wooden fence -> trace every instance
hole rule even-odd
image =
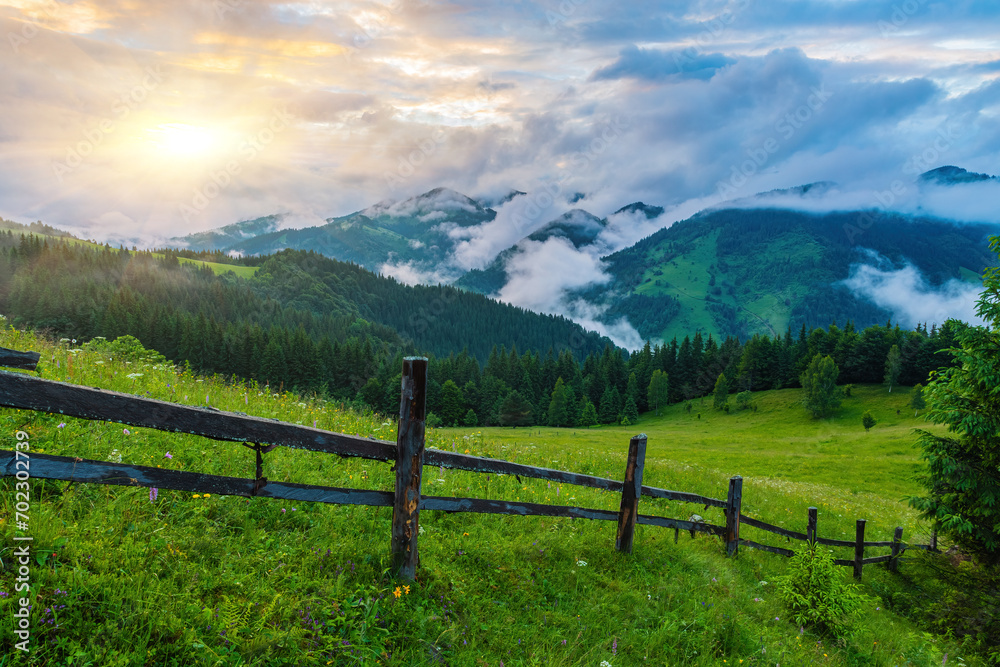
[[[413,579],[416,575],[420,510],[577,518],[618,522],[614,548],[631,554],[635,524],[673,528],[676,542],[681,530],[720,536],[730,556],[742,545],[790,557],[792,551],[739,538],[741,523],[794,540],[813,540],[825,545],[854,548],[854,559],[835,562],[852,567],[860,579],[863,565],[884,562],[894,571],[904,548],[935,548],[929,545],[904,545],[900,527],[889,542],[864,542],[864,520],[859,520],[855,542],[818,538],[816,508],[809,508],[807,533],[797,533],[741,514],[743,478],[732,477],[726,500],[642,485],[647,439],[643,433],[630,439],[623,481],[440,450],[424,448],[427,358],[410,357],[403,360],[400,412],[396,443],[334,432],[204,407],[194,407],[38,378],[0,370],[0,406],[99,420],[242,443],[256,454],[256,477],[247,479],[69,457],[30,454],[31,477],[88,483],[161,488],[221,495],[256,496],[308,502],[392,507],[391,549],[395,571],[403,579]],[[423,465],[539,479],[621,493],[620,511],[499,500],[426,496],[421,491]],[[395,463],[395,492],[275,482],[263,476],[263,456],[279,446]],[[638,514],[641,496],[722,508],[726,518],[726,526],[711,525],[694,516],[687,520]],[[33,371],[40,355],[0,348],[0,365]],[[16,452],[0,449],[0,476],[16,475]],[[890,554],[864,559],[865,547],[890,547]]]

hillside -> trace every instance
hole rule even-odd
[[[781,209],[756,208],[709,210],[660,231],[630,247],[605,258],[613,281],[609,288],[587,293],[588,298],[600,302],[609,290],[642,336],[668,339],[698,331],[745,337],[757,332],[772,335],[786,329],[852,321],[860,328],[891,319],[893,314],[870,303],[841,284],[850,275],[852,264],[873,262],[873,254],[890,270],[913,264],[932,286],[980,275],[985,267],[997,264],[986,242],[988,235],[1000,232],[1000,226],[981,224],[956,225],[943,220],[885,215],[853,245],[843,226],[856,222],[858,213],[813,214]],[[650,321],[637,317],[631,303],[638,297],[662,300],[666,316]]]
[[[292,251],[225,264],[199,262],[170,251],[157,254],[78,244],[48,237],[0,232],[0,310],[13,322],[81,340],[130,334],[179,363],[188,361],[194,369],[353,399],[372,378],[389,384],[398,370],[394,360],[401,355],[418,353],[447,356],[458,350],[484,364],[496,347],[541,353],[553,349],[578,361],[604,350],[609,341],[561,317],[541,315],[450,287],[406,286],[353,265],[310,253]]]
[[[138,665],[456,664],[557,665],[723,664],[940,665],[957,656],[970,667],[988,664],[958,640],[931,630],[938,584],[920,559],[907,561],[897,576],[878,566],[865,567],[863,589],[868,599],[854,633],[840,639],[791,622],[775,590],[789,560],[746,548],[728,559],[715,538],[689,536],[640,525],[631,556],[613,551],[614,527],[609,522],[421,511],[420,565],[416,582],[404,585],[386,576],[390,509],[303,503],[82,484],[34,481],[32,507],[33,652],[9,652],[11,666],[76,663],[121,666]],[[904,477],[915,461],[913,447],[893,440],[908,418],[869,433],[860,461],[852,465],[861,425],[849,421],[811,422],[796,405],[794,392],[762,393],[760,412],[708,417],[700,427],[713,437],[676,443],[664,435],[698,428],[683,411],[642,420],[653,435],[644,480],[649,484],[721,497],[732,473],[745,473],[744,509],[760,519],[800,529],[808,505],[820,506],[820,535],[849,537],[855,517],[866,516],[873,537],[902,524],[909,539],[927,539],[885,480]],[[73,351],[7,328],[0,333],[0,346],[41,351],[45,377],[198,405],[391,439],[393,422],[317,400],[257,391],[175,371],[139,356],[110,358],[89,349]],[[0,410],[0,416],[28,434],[31,451],[242,477],[252,475],[253,457],[236,444],[48,415]],[[586,432],[601,447],[566,448],[569,430],[430,430],[429,446],[617,478],[631,430],[611,427]],[[618,510],[618,494],[510,477],[425,469],[425,494],[473,496]],[[265,458],[265,474],[272,479],[369,489],[392,488],[390,464],[323,456],[280,447]],[[838,462],[850,475],[772,477],[752,470],[762,456],[788,456],[783,443],[773,444],[770,429],[780,423],[784,429],[808,427],[796,437],[803,458]],[[684,518],[694,510],[716,523],[718,510],[644,498],[642,512]],[[904,397],[881,398],[877,389],[859,392],[849,410],[871,408],[888,414]],[[0,574],[0,611],[13,619],[13,573]],[[1,479],[3,513],[11,517],[14,479]],[[860,481],[879,449],[891,451],[869,483]],[[13,522],[2,522],[0,531],[10,544],[14,534]]]

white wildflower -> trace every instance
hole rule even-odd
[[[586,566],[587,564],[586,562],[582,560],[579,560],[576,562],[577,566],[582,567]]]

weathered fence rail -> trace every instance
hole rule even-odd
[[[818,538],[816,510],[810,507],[806,534],[789,530],[742,515],[742,477],[731,478],[726,500],[642,485],[647,440],[645,434],[631,438],[623,481],[434,449],[425,449],[424,427],[426,397],[427,359],[406,358],[403,367],[397,443],[329,431],[205,407],[186,406],[148,398],[0,371],[0,405],[85,419],[98,420],[241,443],[256,452],[256,478],[241,478],[52,455],[31,454],[31,477],[87,483],[160,488],[203,493],[351,505],[393,507],[391,551],[398,576],[411,579],[416,575],[420,510],[618,521],[614,548],[625,553],[632,552],[635,524],[675,529],[675,542],[681,530],[718,536],[725,542],[728,555],[736,554],[740,545],[790,557],[793,551],[740,538],[741,523],[791,540],[815,540],[822,545],[855,548],[855,559],[834,561],[853,568],[860,579],[862,565],[885,562],[894,570],[905,548],[936,548],[931,545],[906,545],[901,541],[902,529],[897,528],[892,542],[864,542],[864,520],[859,521],[856,541]],[[426,466],[525,477],[621,493],[620,511],[489,499],[426,496],[421,493],[422,467]],[[368,490],[270,481],[263,474],[263,455],[280,446],[395,463],[395,491]],[[642,496],[723,509],[726,526],[712,525],[695,516],[687,520],[639,514],[639,501]],[[0,348],[0,365],[33,371],[40,355]],[[0,450],[0,476],[15,476],[16,451]],[[865,547],[891,547],[890,555],[862,558]]]

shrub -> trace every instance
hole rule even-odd
[[[778,579],[778,591],[782,600],[792,613],[793,621],[802,626],[812,626],[822,631],[840,635],[849,631],[854,621],[860,614],[864,605],[870,601],[855,584],[844,581],[844,572],[838,572],[830,551],[813,542],[797,550],[791,560],[788,575]]]

